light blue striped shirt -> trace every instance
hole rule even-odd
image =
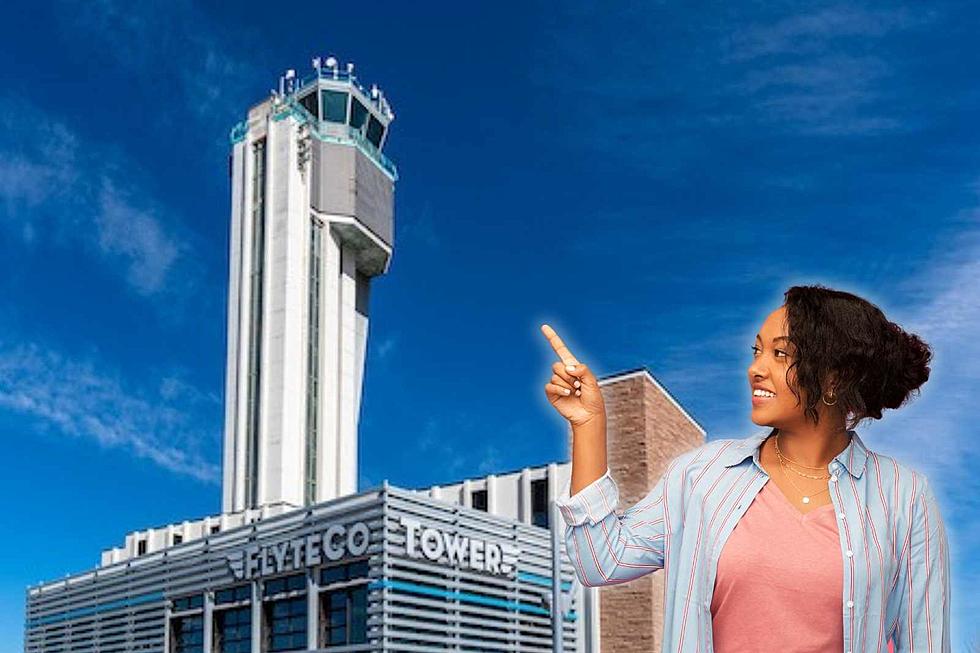
[[[714,650],[710,608],[719,557],[725,541],[769,477],[759,461],[759,446],[774,429],[764,428],[743,439],[731,438],[710,441],[673,459],[661,478],[643,499],[624,511],[617,512],[620,491],[608,472],[569,498],[570,479],[556,501],[566,524],[564,541],[581,583],[594,587],[628,582],[659,569],[665,570],[663,653],[709,652]],[[926,476],[886,455],[869,450],[853,429],[850,443],[828,466],[831,499],[837,513],[844,578],[842,601],[844,653],[886,653],[888,639],[893,638],[895,652],[946,653],[950,651],[950,587],[948,542],[940,509]]]

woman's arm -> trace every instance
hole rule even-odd
[[[661,478],[645,497],[621,514],[615,512],[620,497],[618,487],[608,471],[577,493],[564,499],[569,487],[568,482],[556,501],[566,525],[565,536],[566,550],[583,585],[594,587],[628,582],[664,567],[664,558],[668,536],[678,533],[682,515],[682,486],[686,468],[699,449],[694,449],[674,458]]]
[[[921,488],[913,502],[911,526],[907,551],[901,558],[898,585],[895,590],[901,593],[894,637],[894,653],[949,653],[951,649],[950,614],[950,582],[948,540],[938,503],[926,476],[915,472],[915,477]]]

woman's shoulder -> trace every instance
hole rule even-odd
[[[707,474],[724,473],[726,467],[739,458],[741,454],[740,444],[744,444],[749,439],[731,438],[724,438],[705,441],[674,456],[668,465],[667,472],[672,476],[683,480],[685,485],[694,479],[703,477]],[[751,456],[751,449],[743,455]]]
[[[896,495],[901,503],[910,503],[921,496],[930,482],[926,474],[894,456],[869,449],[867,462],[864,471],[868,476],[867,481],[873,485],[879,486],[882,493]]]

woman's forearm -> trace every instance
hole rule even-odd
[[[606,416],[600,413],[596,415],[587,422],[579,425],[573,425],[572,470],[570,492],[572,496],[602,476],[607,469],[606,428]]]

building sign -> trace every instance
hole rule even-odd
[[[370,539],[370,530],[362,520],[349,526],[333,524],[321,532],[268,545],[252,545],[227,556],[227,560],[236,580],[251,579],[292,570],[299,570],[326,562],[339,560],[344,557],[361,555],[367,550]]]
[[[422,558],[441,563],[498,575],[510,575],[514,570],[519,549],[511,545],[446,532],[434,527],[423,527],[420,521],[401,515],[399,518],[406,531],[406,552],[409,557]]]

